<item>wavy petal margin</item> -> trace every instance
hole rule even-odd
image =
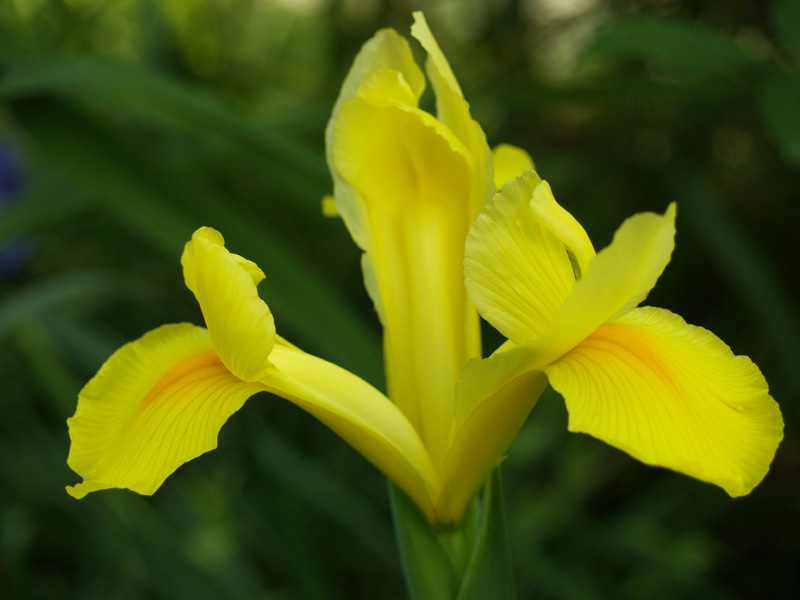
[[[141,494],[152,494],[180,465],[216,447],[218,434],[223,424],[252,395],[264,389],[263,385],[243,382],[228,371],[214,351],[208,330],[186,323],[161,326],[117,350],[80,392],[76,413],[68,422],[71,445],[67,465],[84,478],[82,483],[66,488],[70,496],[81,498],[91,491],[110,488],[128,488]]]
[[[680,317],[664,309],[642,307],[631,311],[616,320],[601,326],[560,360],[545,369],[552,386],[564,396],[568,409],[570,431],[587,433],[623,450],[645,463],[665,467],[720,486],[731,496],[747,495],[765,476],[783,434],[783,422],[778,406],[768,393],[767,383],[758,368],[746,356],[735,356],[724,342],[705,329],[689,325]]]
[[[375,73],[381,71],[393,71],[404,83],[415,99],[411,106],[416,108],[417,102],[425,87],[425,76],[415,62],[408,41],[392,29],[382,29],[363,45],[344,81],[325,131],[326,157],[333,180],[336,206],[356,244],[364,250],[369,244],[369,233],[363,206],[356,191],[351,185],[344,181],[334,163],[334,146],[337,139],[336,130],[342,106],[356,96],[363,83]]]

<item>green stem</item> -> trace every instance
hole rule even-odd
[[[482,494],[459,527],[440,530],[431,525],[413,503],[394,485],[390,484],[390,498],[397,541],[405,578],[411,600],[480,600],[484,599],[511,600],[515,597],[507,540],[500,474],[496,469],[492,474]]]

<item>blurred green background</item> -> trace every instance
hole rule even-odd
[[[182,282],[179,254],[195,227],[210,224],[223,232],[231,249],[256,261],[268,275],[260,291],[273,310],[280,333],[305,349],[328,358],[382,386],[379,325],[361,283],[358,252],[339,220],[322,218],[319,199],[332,188],[323,157],[323,129],[342,80],[359,46],[380,27],[391,26],[408,36],[411,10],[422,7],[492,145],[505,141],[527,148],[558,198],[583,223],[599,249],[627,215],[679,202],[677,247],[671,264],[648,300],[712,330],[761,366],[783,411],[787,432],[768,477],[750,496],[732,501],[721,490],[663,470],[649,468],[589,437],[567,434],[564,401],[547,391],[511,449],[503,471],[519,598],[795,598],[798,591],[800,330],[797,266],[800,255],[800,2],[637,0],[1,0],[0,17],[0,598],[399,599],[405,595],[389,519],[385,479],[337,437],[286,401],[264,395],[253,398],[222,430],[219,449],[182,467],[152,498],[115,490],[73,501],[63,487],[79,480],[65,465],[69,442],[64,420],[74,412],[77,392],[113,350],[163,322],[203,321],[195,301]],[[500,342],[487,328],[486,352]]]

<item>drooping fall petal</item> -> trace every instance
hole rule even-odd
[[[783,423],[777,405],[769,395],[766,381],[757,367],[746,356],[735,356],[721,340],[705,329],[689,325],[680,317],[664,309],[641,307],[633,310],[599,328],[558,361],[544,369],[553,387],[564,396],[568,409],[570,431],[585,432],[627,452],[647,464],[663,466],[720,486],[732,496],[746,495],[764,478],[782,435]]]
[[[85,481],[66,490],[74,497],[80,498],[95,490],[110,488],[127,488],[142,494],[152,494],[174,470],[184,463],[216,447],[218,434],[223,424],[253,394],[264,389],[262,385],[243,382],[228,371],[215,352],[207,330],[190,324],[163,325],[117,350],[80,392],[77,411],[68,421],[71,443],[68,463]]]
[[[457,411],[453,438],[446,458],[443,494],[439,501],[439,516],[443,523],[456,523],[483,484],[491,471],[501,462],[513,440],[547,384],[547,379],[541,371],[523,369],[515,376],[509,376],[509,371],[495,368],[489,369],[471,368],[486,365],[486,361],[473,359],[466,368],[457,388]]]
[[[599,252],[588,265],[588,270],[576,283],[570,296],[565,300],[555,324],[543,335],[531,341],[528,351],[537,354],[535,362],[544,365],[556,360],[603,324],[635,307],[646,297],[669,262],[674,245],[676,207],[672,203],[663,216],[653,213],[639,213],[625,220],[616,232],[610,245]]]

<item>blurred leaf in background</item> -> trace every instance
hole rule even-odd
[[[323,158],[323,128],[345,72],[359,46],[381,26],[408,30],[411,9],[423,8],[492,144],[508,142],[527,148],[560,201],[603,247],[622,218],[641,210],[662,211],[672,199],[678,201],[677,253],[649,300],[714,331],[761,366],[784,413],[787,433],[769,476],[749,497],[734,501],[718,490],[665,471],[649,469],[590,438],[566,433],[566,412],[557,394],[544,395],[510,452],[504,478],[519,598],[793,598],[800,587],[795,558],[800,535],[798,405],[798,203],[800,199],[800,23],[797,2],[558,0],[369,0],[12,0],[0,3],[0,258],[21,242],[28,248],[0,276],[0,368],[4,413],[0,433],[0,598],[403,598],[383,478],[324,427],[275,397],[258,397],[222,430],[219,450],[185,466],[152,499],[114,490],[76,503],[63,490],[76,479],[66,466],[68,442],[65,419],[74,412],[77,391],[114,349],[161,323],[202,320],[180,278],[179,251],[196,227],[209,224],[223,232],[230,247],[261,265],[268,277],[261,287],[282,335],[382,386],[379,327],[360,279],[359,254],[339,220],[322,218],[319,201],[332,188]],[[485,352],[493,350],[500,338],[486,328]]]

